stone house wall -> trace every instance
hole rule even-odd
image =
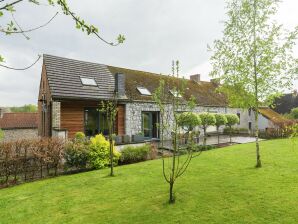
[[[5,129],[3,130],[4,134],[4,141],[18,140],[21,139],[28,139],[37,138],[38,136],[38,129],[36,128],[32,129]]]
[[[155,103],[143,102],[133,102],[131,103],[127,103],[125,107],[125,131],[126,135],[134,135],[142,132],[142,112],[149,112],[160,111],[158,107]],[[248,115],[248,110],[239,109],[235,108],[217,107],[211,107],[197,106],[194,110],[194,112],[201,113],[201,112],[220,113],[226,114],[227,113],[231,113],[235,114],[240,113],[240,124],[236,125],[237,128],[243,128],[248,129],[248,123],[253,119]],[[169,113],[168,119],[170,123],[173,119],[173,114]],[[206,131],[211,132],[216,131],[215,127],[211,127]],[[221,127],[220,131],[222,131],[224,127]]]

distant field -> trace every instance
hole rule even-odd
[[[117,167],[115,171],[117,176],[112,178],[107,177],[108,170],[95,171],[45,180],[0,190],[0,223],[131,223],[233,223],[237,224],[242,223],[298,223],[298,148],[294,148],[289,140],[274,140],[261,142],[261,153],[264,167],[260,169],[253,168],[255,161],[255,153],[254,144],[237,145],[205,152],[199,157],[193,160],[186,174],[178,180],[175,189],[177,198],[175,205],[168,205],[168,186],[163,179],[161,171],[161,161],[157,160],[125,166]]]

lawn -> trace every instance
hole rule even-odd
[[[176,203],[172,205],[167,204],[168,196],[168,186],[163,179],[161,171],[161,161],[157,160],[119,167],[115,171],[117,176],[112,178],[107,177],[108,170],[101,170],[49,179],[0,190],[0,223],[131,223],[238,223],[298,223],[298,148],[294,148],[289,140],[274,140],[261,142],[261,153],[263,161],[263,168],[259,169],[253,168],[255,161],[255,153],[254,144],[235,145],[230,147],[205,152],[199,157],[194,159],[186,174],[177,181],[174,189],[176,193]]]

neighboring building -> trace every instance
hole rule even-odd
[[[0,127],[4,132],[4,140],[9,140],[26,139],[34,138],[38,137],[38,113],[1,113],[2,109],[0,112]]]
[[[284,95],[278,98],[277,98],[273,104],[272,109],[278,113],[283,114],[292,112],[291,111],[291,109],[298,107],[298,94],[296,89],[293,93],[284,94]]]
[[[279,129],[287,126],[293,124],[293,121],[290,120],[285,118],[280,114],[267,107],[263,107],[265,108],[260,108],[259,111],[260,116],[259,117],[259,130],[262,132],[266,132],[267,130],[274,129]]]
[[[117,135],[135,135],[143,132],[145,137],[152,138],[159,138],[159,131],[156,123],[159,123],[160,117],[159,109],[153,99],[152,94],[158,87],[161,79],[170,79],[173,86],[181,80],[167,76],[146,72],[87,62],[47,55],[44,54],[38,102],[39,114],[39,135],[44,136],[55,136],[59,135],[71,138],[77,132],[81,131],[90,136],[100,133],[107,134],[107,127],[105,114],[97,110],[100,101],[113,99],[114,91],[118,91],[118,112],[115,129]],[[190,80],[186,80],[186,99],[193,95],[197,105],[195,109],[196,112],[229,113],[237,114],[240,118],[240,122],[236,127],[249,129],[249,122],[253,122],[248,110],[244,110],[228,107],[225,96],[215,91],[218,85],[216,81],[206,82],[200,80],[200,75],[192,75]],[[171,85],[168,90],[170,93]]]

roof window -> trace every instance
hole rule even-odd
[[[174,90],[170,90],[170,92],[173,96],[178,98],[182,98],[182,96],[178,91]]]
[[[152,94],[151,93],[147,88],[143,87],[137,87],[137,89],[140,93],[142,95],[151,96]]]
[[[97,84],[94,78],[92,78],[80,77],[81,81],[83,85],[92,86],[97,86]]]

